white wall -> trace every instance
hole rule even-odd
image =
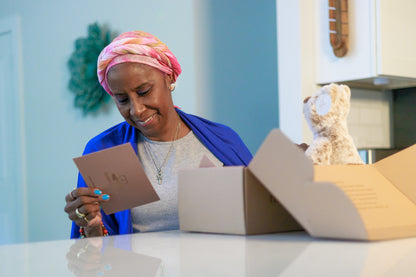
[[[312,139],[312,135],[303,116],[302,109],[303,99],[313,94],[318,87],[315,82],[315,19],[314,15],[315,9],[315,1],[305,0],[276,0],[277,18],[278,61],[279,99],[279,125],[281,130],[291,139],[298,144],[303,142],[310,143]]]
[[[19,15],[21,20],[21,31],[23,64],[24,118],[27,163],[26,184],[28,200],[28,241],[64,239],[69,237],[70,222],[63,210],[65,196],[76,184],[77,170],[71,159],[81,154],[87,140],[98,133],[122,120],[114,105],[108,105],[105,111],[84,118],[81,110],[73,108],[73,94],[67,88],[69,73],[66,63],[73,50],[75,39],[86,36],[87,26],[95,21],[108,24],[114,31],[121,32],[133,30],[143,30],[153,33],[166,43],[177,57],[183,69],[183,73],[179,78],[174,97],[175,104],[180,106],[187,112],[195,113],[194,55],[193,0],[171,1],[167,0],[151,1],[143,0],[129,1],[87,0],[60,1],[46,0],[8,0],[1,4],[0,19],[13,15]]]

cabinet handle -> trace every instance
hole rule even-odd
[[[330,42],[334,52],[335,56],[340,57],[345,56],[348,50],[348,37],[349,33],[348,28],[348,0],[329,0],[329,24]]]

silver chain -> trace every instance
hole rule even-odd
[[[152,151],[151,151],[149,145],[148,147],[147,141],[144,141],[144,147],[147,153],[150,157],[151,158],[156,169],[156,179],[159,185],[161,185],[163,180],[163,169],[167,161],[169,156],[172,151],[174,143],[177,137],[180,127],[180,118],[179,121],[177,125],[175,134],[168,151],[163,162],[160,166],[158,166],[153,155]]]

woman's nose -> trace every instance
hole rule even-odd
[[[136,98],[131,100],[130,110],[130,114],[135,117],[140,118],[140,116],[143,112],[145,110],[145,106],[142,100]]]

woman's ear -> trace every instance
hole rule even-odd
[[[172,74],[165,74],[165,82],[168,88],[171,89],[171,84],[174,84],[173,78]]]

